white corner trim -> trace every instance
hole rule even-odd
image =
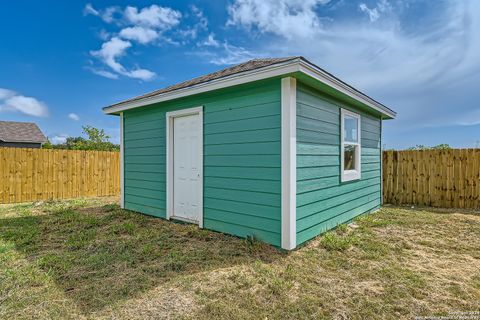
[[[229,76],[192,86],[138,100],[128,101],[112,106],[103,109],[104,113],[109,114],[114,114],[125,110],[188,96],[219,89],[247,83],[260,80],[284,75],[285,76],[298,72],[300,72],[315,79],[364,104],[375,110],[392,118],[395,118],[396,113],[364,94],[354,89],[333,76],[313,65],[300,59],[293,60]]]
[[[124,116],[122,111],[120,114],[120,207],[123,209],[125,206],[125,198],[124,194],[125,190],[124,185]]]
[[[380,184],[380,192],[381,206],[385,205],[384,204],[384,198],[383,193],[384,187],[383,178],[383,144],[382,146],[383,140],[382,132],[383,130],[383,120],[381,116],[380,121],[380,143],[379,147],[380,151],[380,171],[381,175]]]
[[[296,79],[292,77],[287,77],[281,79],[281,174],[281,244],[281,248],[288,250],[293,250],[296,246]]]
[[[340,157],[341,162],[340,166],[341,174],[341,182],[346,182],[361,179],[361,163],[362,159],[361,152],[361,116],[358,114],[345,109],[341,108],[340,131],[340,144],[341,148]],[[355,170],[344,171],[344,147],[345,143],[344,138],[344,121],[345,115],[358,119],[358,132],[357,143],[349,142],[347,144],[356,146],[356,166]]]
[[[199,196],[199,209],[200,207],[198,226],[203,229],[203,154],[203,106],[196,107],[168,112],[166,112],[166,167],[167,171],[166,178],[166,219],[170,219],[173,215],[174,202],[173,198],[174,192],[173,183],[174,179],[173,174],[174,163],[173,140],[174,118],[184,116],[198,114],[201,125],[200,128],[200,139],[199,143],[201,144],[200,153],[200,162],[199,169],[200,173]]]

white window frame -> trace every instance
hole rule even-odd
[[[342,108],[341,111],[341,132],[340,136],[341,142],[341,181],[346,182],[361,179],[361,116],[358,114]],[[358,121],[358,137],[357,142],[344,142],[344,124],[345,116],[356,118]],[[345,145],[351,145],[356,146],[355,159],[355,170],[344,170],[344,149]]]

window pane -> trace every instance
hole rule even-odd
[[[344,117],[344,141],[349,142],[358,142],[358,120],[357,118],[346,115]]]
[[[355,150],[356,146],[352,145],[345,145],[344,148],[344,170],[355,170],[356,168],[355,164],[356,162],[356,154]]]

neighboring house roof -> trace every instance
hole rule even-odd
[[[35,123],[23,122],[4,121],[0,121],[0,141],[7,142],[17,142],[40,143],[44,143],[48,141],[39,128]]]
[[[347,96],[383,114],[389,118],[393,118],[397,115],[394,111],[351,86],[324,70],[300,56],[293,57],[255,59],[215,72],[144,94],[103,108],[104,112],[108,114],[115,114],[122,111],[150,104],[174,99],[200,93],[254,81],[283,75],[303,73],[341,92]]]

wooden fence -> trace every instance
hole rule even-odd
[[[10,203],[82,197],[118,195],[120,191],[119,152],[5,148],[0,148],[0,203]],[[480,149],[452,149],[450,150],[401,151],[384,151],[383,156],[383,190],[384,202],[399,205],[407,204],[451,208],[480,208]]]
[[[13,203],[54,199],[61,199],[81,197],[118,195],[120,190],[120,175],[119,152],[67,150],[29,149],[19,148],[0,148],[0,203]]]
[[[399,205],[408,204],[449,208],[480,208],[480,149],[451,149],[446,150],[404,151],[384,151],[383,156],[383,190],[384,202]]]

